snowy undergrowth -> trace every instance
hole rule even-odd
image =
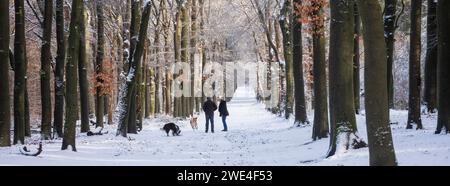
[[[311,136],[312,128],[308,126],[299,128],[292,125],[293,121],[286,121],[267,112],[262,105],[256,102],[253,93],[247,89],[240,88],[237,92],[235,97],[228,106],[230,111],[229,126],[230,132],[226,133],[220,132],[222,130],[221,121],[216,117],[216,134],[204,134],[204,119],[201,115],[199,123],[200,130],[194,132],[187,121],[174,120],[166,116],[161,116],[156,119],[145,120],[144,129],[140,134],[124,138],[115,136],[116,126],[107,126],[103,132],[109,132],[102,136],[88,137],[84,134],[78,134],[77,141],[77,152],[61,151],[61,140],[50,141],[44,142],[43,153],[38,157],[27,157],[19,154],[19,146],[0,148],[0,165],[67,165],[80,166],[107,165],[131,166],[162,165],[174,166],[181,165],[215,165],[219,166],[230,165],[291,165],[304,166],[353,165],[362,166],[369,165],[368,152],[367,148],[342,152],[331,158],[325,159],[329,144],[329,138],[312,143]],[[400,165],[450,165],[450,135],[434,135],[436,115],[423,115],[425,130],[406,130],[405,122],[407,118],[407,111],[393,111],[391,120],[398,125],[392,125],[394,143],[397,157]],[[174,122],[181,126],[182,136],[178,137],[168,137],[159,129],[167,122]],[[360,137],[367,141],[364,113],[357,117]],[[37,133],[33,139],[38,139]]]

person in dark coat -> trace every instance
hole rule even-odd
[[[203,105],[203,111],[205,112],[206,122],[206,133],[208,133],[209,129],[209,125],[211,122],[211,132],[214,133],[214,113],[217,109],[217,104],[214,102],[213,102],[211,98],[207,98],[207,100]]]
[[[223,126],[224,128],[223,132],[227,132],[228,131],[228,127],[227,124],[226,119],[229,115],[228,109],[227,108],[227,104],[226,100],[222,99],[220,101],[219,110],[220,116],[222,119]]]

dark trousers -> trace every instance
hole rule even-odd
[[[226,120],[227,116],[223,115],[222,115],[222,121],[224,129],[226,132],[228,129]]]
[[[209,130],[209,126],[211,123],[211,131],[214,132],[214,114],[206,114],[206,132],[210,131]]]

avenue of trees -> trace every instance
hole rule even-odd
[[[76,134],[79,126],[81,134],[91,131],[91,123],[101,130],[106,124],[117,125],[117,136],[125,137],[129,134],[138,134],[143,127],[143,119],[165,115],[177,118],[187,118],[200,110],[205,97],[179,97],[175,87],[188,87],[186,83],[203,88],[205,76],[196,81],[197,74],[173,70],[172,65],[177,62],[184,62],[193,70],[200,65],[200,74],[207,63],[246,60],[268,62],[279,67],[281,73],[275,74],[268,73],[263,76],[278,76],[279,82],[271,87],[272,95],[279,95],[279,104],[268,111],[288,119],[292,118],[296,126],[307,126],[311,124],[313,128],[312,139],[319,140],[329,137],[330,145],[327,158],[349,149],[370,148],[370,165],[385,165],[392,166],[397,164],[390,124],[390,110],[395,108],[396,91],[395,78],[396,55],[408,55],[408,98],[407,103],[408,119],[404,121],[405,129],[424,129],[421,118],[425,107],[427,113],[438,113],[436,134],[450,133],[450,67],[450,1],[445,0],[265,0],[141,0],[1,0],[0,5],[0,142],[0,147],[23,144],[38,126],[42,141],[63,138],[62,150],[70,149],[76,152]],[[396,33],[404,30],[409,32],[409,54],[398,54]],[[365,111],[368,139],[362,139],[358,132],[356,115]],[[191,80],[183,83],[178,80],[185,75]],[[263,104],[268,102],[267,98],[257,97]],[[314,118],[308,118],[308,111],[314,112]],[[193,94],[199,90],[194,88],[189,91]],[[37,120],[37,124],[33,129],[33,122]]]

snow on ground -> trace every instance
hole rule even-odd
[[[61,139],[44,143],[44,152],[38,157],[27,157],[19,154],[19,146],[0,148],[0,165],[29,165],[60,166],[64,165],[75,166],[178,166],[213,165],[218,166],[239,165],[262,166],[267,165],[271,166],[276,165],[287,166],[291,165],[302,166],[354,165],[364,166],[369,164],[368,155],[368,149],[352,150],[328,159],[324,159],[329,143],[328,139],[312,142],[311,137],[311,127],[298,128],[292,126],[291,122],[273,115],[266,111],[263,105],[256,102],[254,94],[247,88],[239,88],[234,99],[229,103],[230,117],[228,121],[230,131],[226,133],[222,132],[222,124],[217,114],[216,121],[216,134],[204,134],[204,119],[202,115],[199,122],[200,130],[193,131],[187,121],[177,121],[182,129],[182,137],[167,137],[160,129],[162,125],[173,120],[164,117],[145,121],[144,130],[138,135],[131,135],[128,139],[115,136],[115,126],[110,126],[104,130],[110,132],[102,136],[88,137],[84,134],[79,134],[77,138],[77,152],[61,151]],[[405,123],[408,113],[404,111],[392,111],[392,121],[400,124],[392,126],[397,157],[400,165],[450,165],[450,135],[434,135],[436,116],[423,116],[425,130],[418,131],[405,129]],[[366,139],[366,129],[363,116],[358,116],[360,135]]]

